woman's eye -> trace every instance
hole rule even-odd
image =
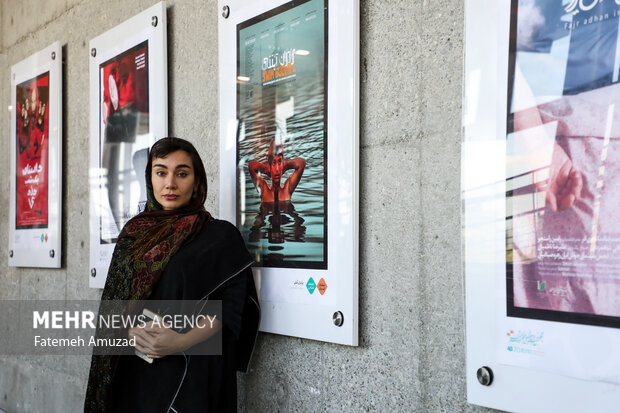
[[[161,177],[165,175],[164,171],[156,171],[155,175],[156,173],[156,177],[157,176]]]
[[[188,176],[188,173],[186,172],[180,172],[176,175],[183,178]]]

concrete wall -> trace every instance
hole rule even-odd
[[[487,411],[466,404],[463,293],[460,257],[460,157],[464,11],[462,1],[361,0],[361,63],[360,347],[354,348],[261,333],[250,373],[240,378],[240,406],[249,411]],[[88,69],[89,40],[155,3],[155,0],[0,0],[0,108],[10,105],[10,66],[58,39],[64,46],[64,87],[63,268],[59,270],[9,269],[6,250],[0,254],[0,299],[66,298],[71,299],[97,299],[100,292],[88,288],[88,172],[83,163],[88,155]],[[215,0],[169,0],[168,27],[170,134],[193,140],[205,161],[211,189],[218,187],[218,99],[217,34],[218,8]],[[80,357],[10,358],[0,358],[0,408],[12,412],[81,410],[89,359]],[[0,246],[8,246],[9,142],[9,112],[0,109],[0,164],[5,171],[0,176]],[[206,206],[217,214],[218,194],[212,189]]]

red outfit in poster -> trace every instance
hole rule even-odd
[[[16,115],[17,127],[17,180],[16,195],[17,199],[16,222],[17,228],[36,227],[46,227],[48,222],[47,210],[48,190],[48,147],[49,119],[48,101],[49,89],[49,75],[47,74],[35,80],[17,86],[17,93],[18,98]]]
[[[256,161],[250,161],[248,165],[252,179],[261,197],[261,202],[266,203],[273,203],[289,201],[301,178],[307,162],[301,158],[289,160],[284,159],[283,152],[283,144],[277,145],[274,138],[270,146],[268,154],[268,163],[266,164]],[[281,186],[281,179],[284,172],[290,169],[294,170],[290,177]],[[271,186],[261,177],[261,173],[269,175],[273,181]]]

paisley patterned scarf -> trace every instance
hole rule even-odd
[[[211,216],[204,208],[207,186],[206,175],[202,166],[195,169],[195,179],[199,182],[198,189],[187,206],[174,210],[164,210],[154,197],[150,173],[152,160],[149,160],[146,170],[147,202],[145,211],[132,218],[124,227],[119,235],[111,261],[101,300],[147,300],[172,256],[184,245],[192,241],[206,223],[211,220]],[[110,390],[118,356],[102,355],[93,354],[92,358],[84,408],[84,412],[107,412],[110,399]]]

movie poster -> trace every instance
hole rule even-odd
[[[150,145],[149,126],[148,54],[148,41],[144,41],[106,61],[99,66],[100,80],[100,167],[103,172],[99,194],[102,213],[100,219],[100,243],[115,243],[120,231],[126,222],[142,210],[146,201],[146,190],[144,174],[148,157],[148,149]]]
[[[272,267],[327,269],[327,103],[326,98],[327,61],[326,2],[321,0],[288,3],[237,25],[237,117],[238,121],[237,142],[237,224],[251,253],[259,266]]]
[[[619,20],[620,2],[616,0],[565,1],[513,0],[508,91],[507,180],[507,286],[508,316],[612,327],[620,327],[620,86],[618,79],[620,67]]]
[[[16,103],[15,101],[17,151],[16,156],[16,229],[43,228],[48,228],[48,186],[49,122],[49,87],[50,75],[49,71],[16,86]]]

